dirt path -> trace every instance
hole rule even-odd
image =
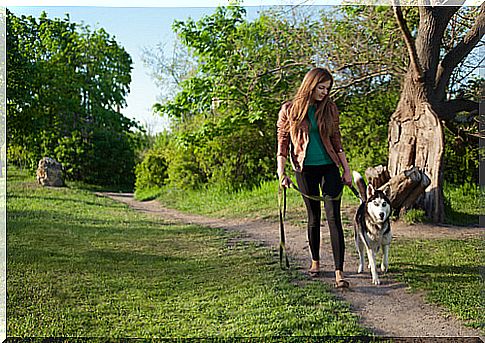
[[[404,284],[391,279],[390,276],[383,276],[381,280],[382,284],[378,287],[371,285],[369,273],[357,274],[357,259],[353,255],[354,245],[350,240],[346,246],[346,275],[351,285],[350,290],[334,290],[336,295],[350,303],[354,312],[358,314],[362,325],[370,329],[377,335],[399,337],[421,337],[425,336],[442,337],[464,337],[479,336],[484,340],[479,331],[469,328],[437,306],[425,303],[422,294],[410,294]],[[125,203],[133,209],[171,221],[204,226],[239,232],[245,240],[260,242],[267,246],[277,247],[279,243],[279,229],[277,223],[261,220],[238,220],[211,218],[198,215],[188,214],[165,208],[157,201],[140,202],[133,199],[133,193],[98,193],[98,195],[107,196],[117,201]],[[455,237],[460,238],[483,235],[482,228],[461,228],[424,225],[411,226],[401,224],[393,226],[394,237],[432,238]],[[310,257],[305,231],[286,224],[287,248],[293,268],[305,273],[309,266]],[[324,273],[319,279],[333,285],[334,277],[329,236],[326,228],[322,226],[322,246],[321,253]]]

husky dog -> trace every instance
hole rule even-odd
[[[358,273],[362,273],[364,269],[365,258],[364,253],[364,247],[367,254],[372,277],[372,283],[376,285],[380,284],[376,268],[376,254],[382,246],[383,256],[381,267],[382,272],[387,272],[388,266],[388,255],[392,236],[389,217],[391,213],[390,201],[384,192],[379,190],[374,189],[372,185],[366,186],[365,182],[360,174],[354,171],[353,174],[354,181],[358,188],[361,199],[361,203],[356,213],[354,223],[354,235],[356,246],[360,260]]]

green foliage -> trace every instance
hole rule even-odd
[[[444,173],[444,178],[446,182],[457,184],[463,184],[468,183],[475,184],[479,184],[479,156],[480,150],[478,142],[479,126],[479,121],[474,113],[462,112],[457,114],[453,121],[447,121],[444,128],[445,140]],[[482,91],[485,80],[482,78],[475,78],[469,80],[456,91],[458,97],[465,97],[478,103],[480,102],[480,94]]]
[[[207,180],[206,176],[200,168],[200,164],[191,147],[177,146],[171,153],[167,172],[169,177],[170,184],[180,189],[193,189],[200,188]]]
[[[168,164],[169,184],[181,188],[200,188],[206,184],[230,191],[257,186],[263,181],[275,178],[276,123],[278,111],[284,102],[291,99],[304,74],[313,66],[326,66],[332,70],[336,81],[332,94],[341,112],[341,128],[345,150],[352,169],[363,171],[368,167],[380,164],[387,165],[388,145],[388,123],[399,99],[401,82],[408,66],[406,47],[391,8],[387,6],[341,6],[331,10],[325,9],[318,13],[313,10],[291,11],[284,7],[262,12],[258,18],[250,22],[245,17],[245,10],[239,6],[218,7],[214,13],[197,20],[175,21],[173,28],[181,42],[190,54],[185,68],[151,60],[154,69],[177,75],[179,91],[172,99],[155,105],[154,109],[172,120],[172,141],[169,151],[164,155]],[[447,149],[445,158],[453,170],[470,176],[476,169],[475,157],[466,161],[461,151]],[[402,8],[410,28],[414,33],[419,23],[419,14],[416,8]],[[467,145],[466,157],[476,156],[473,148]],[[187,70],[181,77],[181,70]]]
[[[455,135],[445,128],[445,138],[444,175],[445,180],[452,183],[459,184],[467,183],[478,184],[479,176],[479,148],[475,141],[477,139],[471,139],[462,134],[458,135]]]
[[[228,190],[253,187],[261,182],[275,178],[276,119],[279,109],[284,102],[290,99],[307,71],[319,61],[323,61],[335,69],[339,68],[338,61],[329,56],[335,54],[339,36],[331,36],[327,28],[335,25],[335,20],[330,20],[327,11],[322,11],[321,18],[309,15],[296,19],[277,9],[264,12],[255,20],[250,22],[245,19],[245,10],[238,6],[216,8],[215,13],[196,22],[190,19],[184,22],[176,21],[173,26],[181,41],[189,50],[198,64],[197,70],[177,85],[182,89],[172,100],[153,106],[157,111],[171,118],[174,144],[168,158],[170,184],[185,188],[198,187],[206,183]],[[347,91],[348,96],[338,100],[342,115],[341,120],[346,150],[351,158],[351,164],[360,169],[386,161],[387,122],[397,97],[396,82],[388,77],[381,80],[371,80]],[[358,62],[359,69],[340,69],[336,76],[341,84],[349,74],[362,70],[365,66]],[[362,8],[364,15],[378,17],[383,20],[389,17],[385,13]],[[370,28],[366,40],[380,30],[381,26]],[[356,14],[342,21],[341,25],[351,25]],[[384,84],[388,91],[377,93],[376,88]],[[330,49],[322,47],[322,41],[334,48]],[[372,44],[377,47],[381,43],[378,39]]]
[[[58,161],[62,161],[64,171],[67,177],[79,178],[82,173],[81,167],[81,163],[80,158],[84,155],[85,157],[85,149],[87,148],[87,144],[83,140],[81,133],[78,131],[73,131],[70,136],[66,136],[59,139],[57,147],[56,146],[54,150],[55,156]]]
[[[246,22],[244,9],[237,6],[219,7],[215,13],[198,21],[175,22],[174,27],[180,38],[197,59],[198,67],[196,74],[180,83],[181,91],[173,100],[154,106],[159,112],[172,117],[176,146],[170,157],[169,168],[169,179],[182,187],[196,187],[205,182],[220,183],[222,188],[235,189],[257,185],[262,180],[274,177],[275,124],[279,108],[297,86],[298,82],[311,64],[311,50],[303,51],[299,43],[304,39],[313,39],[310,28],[302,25],[296,27],[278,18],[263,14],[253,22]],[[301,63],[293,63],[297,58]]]
[[[341,133],[343,137],[343,141],[349,163],[352,169],[363,172],[366,168],[380,164],[387,165],[388,151],[388,124],[390,117],[394,111],[399,97],[399,89],[397,85],[388,85],[385,87],[384,85],[370,93],[364,94],[353,94],[343,99],[340,106],[341,110]]]
[[[135,185],[136,189],[143,189],[157,187],[164,185],[168,176],[167,171],[167,163],[161,151],[153,149],[145,153],[144,157],[142,162],[137,165],[135,171],[136,181]]]
[[[411,209],[404,214],[403,218],[404,222],[411,225],[413,224],[422,223],[426,221],[426,214],[424,210],[420,209]]]
[[[70,22],[69,15],[62,19],[49,19],[44,12],[38,19],[28,16],[17,17],[7,10],[7,45],[9,52],[7,58],[7,137],[10,162],[34,168],[41,157],[48,156],[57,158],[66,168],[67,176],[72,179],[101,183],[133,182],[134,142],[130,129],[136,127],[136,123],[122,116],[117,110],[126,104],[125,100],[131,80],[131,58],[121,46],[103,29],[92,31],[86,26]]]

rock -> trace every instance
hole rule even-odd
[[[37,181],[43,186],[49,186],[60,187],[65,186],[62,173],[62,165],[55,160],[49,157],[44,157],[39,161],[38,168],[36,173],[37,177]]]

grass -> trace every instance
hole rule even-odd
[[[222,230],[193,226],[175,225],[137,213],[120,204],[78,188],[44,188],[37,185],[33,179],[15,169],[9,169],[7,191],[7,230],[8,250],[7,309],[9,337],[155,337],[271,337],[306,336],[348,336],[368,334],[358,324],[348,305],[335,299],[325,284],[311,280],[294,272],[281,271],[275,252],[254,245],[240,243]],[[279,338],[274,341],[286,341]]]
[[[201,190],[180,190],[166,187],[144,190],[136,190],[135,197],[139,200],[148,200],[157,199],[165,205],[186,212],[222,218],[226,217],[251,218],[277,220],[278,214],[278,181],[268,181],[262,183],[260,186],[250,190],[244,189],[233,193],[218,189],[213,188],[209,188]],[[297,218],[297,221],[301,222],[306,219],[302,214],[304,207],[300,194],[293,190],[287,190],[287,207],[290,218]],[[347,187],[345,187],[343,197],[343,204],[356,206],[359,202]]]
[[[411,209],[405,213],[402,219],[406,224],[412,225],[414,224],[426,222],[426,218],[425,211],[421,209]]]
[[[427,300],[441,305],[472,326],[484,328],[483,306],[480,293],[483,288],[483,281],[480,277],[479,266],[483,266],[483,249],[480,241],[476,239],[455,240],[451,239],[429,240],[418,240],[394,241],[391,255],[395,276],[409,285],[411,289],[425,291]],[[156,190],[152,196],[164,204],[184,211],[219,217],[248,217],[273,220],[277,221],[277,182],[266,182],[261,187],[251,191],[247,190],[232,194],[212,190],[180,192],[165,188]],[[445,194],[450,200],[448,209],[458,217],[464,213],[468,215],[461,223],[470,225],[470,220],[478,222],[478,214],[483,213],[478,202],[479,194],[474,187],[446,185]],[[299,194],[290,190],[288,194],[289,220],[303,227],[305,222],[305,211]],[[346,188],[342,204],[356,208],[357,201]],[[344,231],[347,238],[352,237],[349,215],[343,214]],[[137,196],[143,199],[146,193],[138,192]],[[451,221],[456,224],[458,220],[456,218]],[[412,222],[420,219],[412,217]]]
[[[479,215],[485,215],[485,204],[484,199],[485,193],[485,189],[480,189],[479,186],[470,184],[456,185],[445,183],[444,187],[445,203],[445,222],[449,224],[458,225],[477,225],[479,222]]]
[[[479,239],[468,239],[464,240],[450,239],[443,239],[425,240],[417,239],[413,240],[396,241],[393,245],[390,258],[391,272],[400,280],[406,283],[414,291],[426,291],[426,299],[430,302],[443,305],[468,325],[477,328],[485,329],[485,311],[483,311],[483,280],[480,273],[484,263],[483,241]]]
[[[233,193],[214,188],[208,188],[200,190],[182,190],[166,187],[137,190],[134,195],[139,201],[157,199],[165,205],[187,212],[217,217],[236,217],[270,219],[276,220],[277,216],[278,196],[278,181],[268,181],[251,190],[244,189]],[[445,203],[445,223],[453,225],[463,226],[478,225],[479,215],[485,215],[484,191],[477,186],[467,184],[463,185],[456,185],[445,183],[444,187]],[[290,218],[296,218],[301,222],[306,218],[300,214],[304,208],[299,194],[292,190],[288,190],[287,195]],[[410,212],[404,219],[410,223],[422,222],[426,221],[423,214],[419,210]],[[358,201],[346,186],[343,195],[343,204],[349,206],[357,205]],[[349,221],[348,217],[343,219]]]

